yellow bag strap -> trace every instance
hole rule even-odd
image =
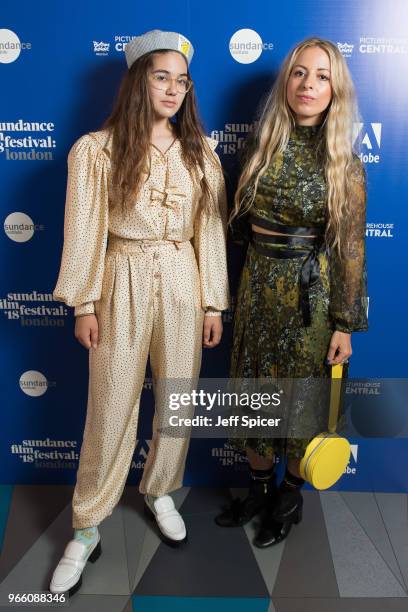
[[[343,378],[343,364],[337,364],[332,366],[331,371],[330,401],[328,432],[333,433],[336,431],[338,415],[340,405],[341,395],[341,383],[336,381]]]

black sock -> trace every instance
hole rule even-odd
[[[250,475],[252,480],[259,481],[265,481],[269,480],[273,477],[275,468],[274,464],[271,468],[265,469],[264,470],[254,469],[250,466]]]
[[[296,476],[289,472],[288,468],[286,467],[285,475],[280,485],[280,489],[288,491],[297,489],[301,488],[305,481],[305,480]]]

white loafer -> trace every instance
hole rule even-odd
[[[187,534],[185,524],[180,514],[176,509],[172,498],[168,495],[156,498],[150,498],[149,495],[145,495],[145,511],[149,518],[155,519],[165,542],[174,546],[176,546],[187,540]]]
[[[82,573],[87,561],[94,562],[98,559],[101,553],[101,549],[100,536],[98,531],[96,542],[89,548],[84,544],[77,540],[72,540],[67,544],[62,557],[54,571],[49,588],[52,593],[61,593],[69,591],[70,595],[77,591],[81,585],[82,581]]]

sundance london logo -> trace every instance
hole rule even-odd
[[[25,212],[13,212],[7,216],[4,222],[4,231],[8,238],[16,242],[27,242],[33,238],[35,231],[44,231],[44,225],[34,223],[32,219]]]
[[[26,121],[21,118],[17,120],[5,121],[0,121],[0,154],[4,153],[4,159],[7,161],[49,161],[53,160],[53,151],[57,146],[54,135],[55,127],[54,123],[47,121]]]
[[[21,42],[19,38],[16,33],[11,30],[7,29],[0,29],[0,63],[11,63],[17,60],[22,50],[27,50],[31,49],[31,43],[27,42]]]
[[[229,49],[232,56],[236,61],[243,64],[247,64],[255,62],[261,55],[264,50],[268,51],[272,51],[274,47],[273,43],[264,43],[259,35],[255,30],[249,29],[240,29],[233,34],[229,43]]]
[[[45,376],[40,372],[35,370],[30,370],[25,372],[20,376],[19,383],[20,389],[27,395],[34,397],[38,397],[44,394],[47,390],[49,386],[49,383]]]

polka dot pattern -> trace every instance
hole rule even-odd
[[[64,243],[59,276],[53,293],[54,298],[75,307],[75,315],[95,312],[95,302],[100,299],[104,274],[105,252],[109,235],[136,240],[165,240],[180,241],[191,240],[194,245],[200,276],[200,291],[203,309],[221,311],[228,308],[229,296],[226,257],[226,232],[227,210],[225,183],[220,162],[215,150],[218,141],[207,138],[214,159],[205,161],[205,175],[218,204],[220,213],[209,216],[196,214],[202,188],[194,182],[181,157],[181,143],[177,138],[164,154],[152,145],[150,175],[143,187],[132,210],[124,217],[119,208],[113,210],[108,207],[111,172],[110,156],[111,148],[111,137],[108,129],[83,135],[75,142],[68,155],[68,175],[64,227]]]
[[[201,364],[201,352],[204,311],[201,306],[199,288],[200,282],[198,269],[192,245],[187,241],[177,245],[166,241],[137,244],[130,240],[115,239],[109,246],[106,258],[106,268],[101,298],[95,304],[99,327],[99,340],[97,349],[89,349],[89,385],[88,408],[76,485],[73,500],[73,527],[77,528],[97,524],[112,512],[122,494],[135,448],[140,399],[149,351],[155,392],[155,412],[152,441],[140,487],[141,492],[159,496],[181,487],[189,441],[189,431],[179,438],[157,432],[158,424],[169,416],[165,381],[170,378],[179,381],[184,391],[197,380]]]
[[[68,177],[62,261],[54,297],[75,307],[75,315],[95,312],[98,321],[99,335],[97,349],[89,349],[89,380],[87,413],[73,502],[73,528],[78,529],[96,525],[112,513],[123,491],[136,443],[140,399],[149,353],[155,394],[155,410],[152,441],[140,486],[140,492],[160,496],[181,487],[189,441],[189,430],[172,436],[158,432],[168,416],[168,389],[161,382],[179,380],[184,392],[195,385],[200,372],[203,323],[205,310],[220,311],[229,307],[229,298],[226,259],[226,206],[225,185],[219,160],[214,150],[217,141],[208,139],[215,161],[206,160],[206,177],[219,204],[220,215],[198,216],[197,207],[201,193],[182,162],[180,141],[176,140],[165,154],[151,146],[151,173],[132,211],[124,219],[121,212],[108,208],[110,184],[109,138],[106,131],[86,134],[74,144],[68,156]]]

